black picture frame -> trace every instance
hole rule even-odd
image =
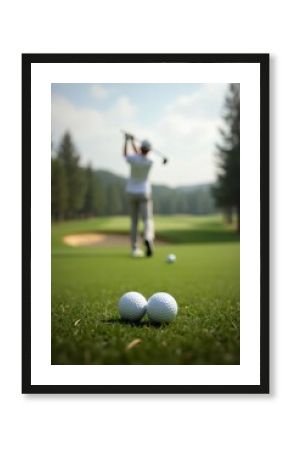
[[[22,393],[47,394],[158,394],[265,394],[269,393],[269,62],[270,58],[269,54],[229,54],[223,54],[22,54],[22,61]],[[260,64],[260,249],[260,344],[260,384],[256,385],[121,385],[32,385],[31,380],[31,66],[34,63],[139,63],[248,63]]]

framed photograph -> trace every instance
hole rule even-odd
[[[23,166],[22,233],[23,242],[22,365],[22,393],[138,393],[143,394],[246,393],[269,393],[269,54],[22,54],[22,130]]]

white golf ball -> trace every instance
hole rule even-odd
[[[176,255],[174,254],[169,254],[167,257],[167,262],[170,263],[174,263],[176,260]]]
[[[121,318],[125,320],[132,321],[136,321],[141,319],[145,315],[147,307],[147,302],[144,296],[137,292],[126,292],[119,300],[118,307]]]
[[[174,320],[177,314],[178,310],[177,302],[170,294],[163,292],[158,292],[153,295],[149,298],[147,306],[147,310],[148,316],[151,321],[159,323],[166,322],[170,322]]]

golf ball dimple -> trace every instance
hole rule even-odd
[[[119,313],[122,319],[130,321],[135,321],[139,320],[145,315],[147,307],[147,302],[144,296],[137,292],[127,292],[119,299],[118,306]]]
[[[170,294],[163,292],[158,292],[151,296],[148,301],[147,307],[147,311],[149,319],[153,322],[159,323],[166,322],[172,322],[175,318],[177,314],[178,310],[178,306],[176,300]]]
[[[176,260],[176,255],[174,254],[169,254],[167,257],[167,262],[170,263],[174,263]]]

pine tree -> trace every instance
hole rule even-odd
[[[90,164],[89,164],[85,170],[84,168],[84,174],[86,186],[84,198],[84,202],[83,211],[86,216],[94,216],[96,213],[96,193],[95,178],[94,173]]]
[[[221,143],[217,144],[218,154],[218,176],[216,185],[213,190],[213,193],[218,207],[229,213],[235,208],[237,215],[237,229],[240,230],[240,88],[239,84],[230,84],[225,101],[223,120],[224,124],[220,131],[221,137]]]
[[[106,198],[106,194],[105,189],[101,180],[98,175],[99,174],[94,173],[94,184],[95,188],[96,214],[99,215],[105,215],[106,211],[106,202],[107,204]]]
[[[52,158],[51,161],[51,212],[52,218],[56,220],[60,220],[64,218],[66,214],[68,205],[67,201],[68,199],[68,195],[66,179],[64,167],[60,160],[56,158]]]
[[[68,205],[67,209],[69,217],[73,217],[77,216],[82,209],[84,204],[85,184],[84,174],[82,170],[79,165],[80,158],[73,143],[71,138],[70,133],[66,132],[64,135],[59,148],[58,155],[59,160],[62,162],[65,172],[67,182],[68,200]]]

